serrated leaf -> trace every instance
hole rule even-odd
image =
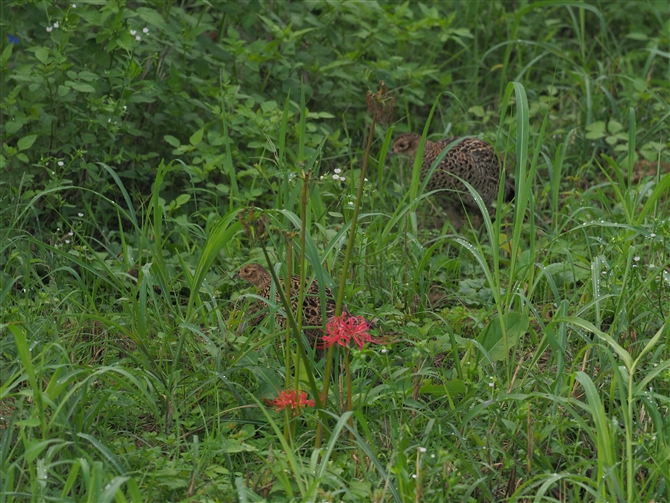
[[[18,140],[17,145],[17,146],[20,152],[21,151],[29,149],[34,143],[37,137],[37,135],[28,135]]]

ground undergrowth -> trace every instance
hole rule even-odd
[[[33,3],[11,0],[2,5],[0,79],[0,502],[43,501],[250,501],[667,501],[670,497],[670,201],[670,8],[666,2],[335,2]],[[495,218],[472,223],[456,234],[409,162],[388,156],[390,141],[407,130],[431,139],[475,135],[495,145],[517,187],[514,202],[497,204]],[[274,325],[273,302],[263,323],[251,324],[255,290],[235,277],[243,264],[261,262],[281,277],[297,273],[331,288],[351,313],[375,322],[369,333],[378,342],[314,354],[300,334],[299,319],[285,331]],[[304,392],[316,405],[277,412],[271,402],[290,388]]]

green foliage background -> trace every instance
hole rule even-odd
[[[574,501],[663,501],[670,497],[668,308],[670,304],[669,121],[670,115],[670,6],[662,1],[452,1],[448,2],[258,1],[169,2],[5,0],[0,7],[0,502],[56,499],[60,501],[490,501],[549,497]],[[337,276],[347,274],[344,296],[351,312],[380,320],[375,333],[389,344],[353,352],[355,428],[341,406],[341,372],[337,367],[326,420],[310,410],[291,420],[265,408],[261,399],[274,398],[292,372],[312,372],[287,356],[271,318],[257,329],[245,323],[250,291],[232,277],[244,262],[265,261],[261,241],[286,275],[287,264],[337,291]],[[497,146],[517,182],[515,205],[499,205],[495,222],[454,235],[427,193],[411,187],[412,166],[386,157],[390,138],[402,131],[422,132],[430,114],[429,138],[476,135]],[[375,129],[350,267],[341,270],[371,120],[365,97],[381,80],[396,96],[393,118]],[[314,449],[316,422],[326,423],[325,450]],[[257,218],[249,207],[262,208],[269,235],[264,237]],[[314,358],[314,378],[322,383],[324,361]]]

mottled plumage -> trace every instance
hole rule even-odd
[[[427,185],[427,190],[447,189],[440,197],[440,201],[452,221],[454,227],[457,231],[462,224],[463,206],[468,211],[479,211],[476,202],[467,189],[453,174],[465,180],[476,189],[490,213],[492,203],[497,200],[501,166],[500,160],[490,145],[483,141],[472,138],[466,138],[453,146],[438,165],[432,175]],[[425,178],[431,166],[440,153],[451,143],[459,139],[455,137],[434,142],[425,140],[423,159],[421,169],[421,181]],[[392,153],[408,155],[414,161],[420,141],[420,136],[415,133],[403,133],[395,140],[392,147]],[[510,200],[513,196],[513,185],[506,181],[505,192],[505,200]]]
[[[302,323],[303,327],[322,327],[322,317],[321,302],[318,284],[315,280],[306,284],[302,310],[303,318]],[[240,278],[251,283],[257,287],[259,296],[270,299],[272,276],[262,265],[255,263],[244,265],[238,274]],[[296,313],[299,300],[300,276],[292,276],[290,284],[290,299],[293,313]],[[326,299],[326,322],[335,315],[335,300],[330,289],[325,286],[324,291]],[[310,342],[314,346],[324,331],[319,328],[305,328],[305,332]],[[267,307],[265,303],[258,300],[252,311],[252,324],[256,325],[262,321],[263,314],[254,317],[253,315]],[[277,312],[275,321],[278,326],[285,328],[286,324],[285,318]],[[275,292],[275,301],[279,308],[283,308],[279,294]],[[281,287],[285,293],[284,281],[280,278]],[[348,313],[344,306],[341,312]]]

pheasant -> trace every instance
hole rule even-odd
[[[323,316],[318,283],[314,281],[305,285],[302,313],[302,327],[311,327],[304,330],[311,345],[315,346],[320,339],[323,329],[313,327],[322,327]],[[251,283],[257,287],[259,296],[269,299],[272,282],[272,276],[263,266],[257,263],[252,263],[242,267],[237,276],[242,279]],[[291,276],[290,287],[290,299],[292,310],[296,312],[299,299],[300,276]],[[336,302],[330,289],[325,286],[324,291],[326,299],[325,313],[327,321],[335,315]],[[275,321],[280,327],[285,328],[287,320],[277,312]],[[265,308],[265,303],[259,300],[253,312],[258,312]],[[257,325],[262,319],[262,314],[252,318],[252,324]],[[279,307],[283,307],[279,293],[275,293],[275,301]],[[284,281],[280,279],[281,287],[285,292]],[[349,314],[343,305],[342,313]]]
[[[463,206],[468,211],[479,211],[477,204],[465,186],[453,174],[465,180],[476,189],[490,214],[492,203],[497,200],[500,177],[501,163],[491,145],[478,139],[466,138],[453,146],[436,167],[427,185],[427,190],[447,189],[449,193],[441,195],[440,202],[452,222],[454,229],[458,231],[463,222]],[[426,139],[420,175],[423,180],[437,157],[448,145],[459,138],[455,137],[433,142]],[[414,161],[421,138],[417,133],[405,133],[397,137],[392,146],[392,154],[406,154]],[[512,181],[505,180],[505,201],[510,201],[515,193]]]

